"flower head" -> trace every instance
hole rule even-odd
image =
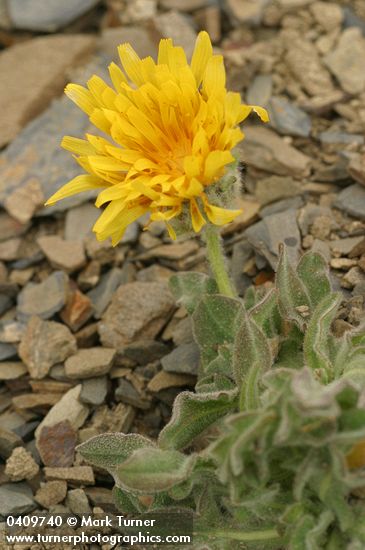
[[[244,137],[238,125],[254,110],[264,122],[269,119],[264,108],[242,105],[239,93],[227,92],[225,85],[225,72],[222,55],[213,55],[209,34],[202,32],[198,35],[190,66],[182,48],[173,46],[172,39],[160,40],[157,64],[150,56],[141,60],[129,44],[122,44],[118,49],[124,71],[113,62],[108,68],[113,87],[109,86],[100,77],[93,75],[85,88],[76,84],[69,84],[64,91],[78,106],[88,114],[91,122],[112,139],[86,134],[86,140],[65,136],[61,146],[74,153],[77,161],[87,173],[76,177],[61,188],[45,204],[51,204],[68,196],[91,189],[100,189],[96,202],[98,207],[108,203],[93,228],[99,241],[111,237],[114,245],[120,240],[127,226],[142,215],[150,211],[150,220],[164,220],[173,238],[174,232],[169,221],[188,211],[193,230],[198,233],[207,221],[219,225],[231,222],[240,211],[226,209],[210,202],[207,191],[223,176],[227,166],[235,160],[230,150]]]

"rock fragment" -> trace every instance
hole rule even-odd
[[[104,314],[99,324],[99,332],[101,340],[104,346],[118,348],[140,339],[153,339],[166,323],[175,307],[175,302],[165,283],[160,282],[152,283],[135,282],[120,286],[114,295],[113,301]]]
[[[45,508],[49,508],[54,505],[58,504],[64,500],[67,494],[67,485],[66,481],[48,481],[50,482],[43,483],[36,493],[34,498],[41,506]]]
[[[188,58],[192,55],[196,38],[196,33],[185,16],[177,11],[172,10],[163,14],[159,14],[153,18],[153,23],[155,31],[159,34],[161,38],[172,38],[174,43],[180,46],[182,46]]]
[[[40,37],[18,43],[2,52],[0,56],[0,72],[7,75],[7,85],[2,87],[0,97],[0,104],[2,115],[2,130],[0,144],[2,146],[10,142],[27,122],[44,109],[52,98],[61,91],[66,82],[66,72],[69,67],[76,64],[86,57],[94,49],[94,40],[91,36],[83,35],[61,35]],[[35,13],[41,13],[41,10]]]
[[[81,515],[85,514],[91,514],[92,512],[89,502],[84,490],[80,488],[79,488],[68,491],[67,496],[66,503],[69,509],[75,514]]]
[[[100,0],[69,0],[63,1],[61,5],[57,0],[48,0],[45,5],[42,0],[29,0],[25,3],[21,0],[9,0],[9,14],[12,25],[17,29],[46,32],[53,32],[69,24],[95,6]]]
[[[362,34],[360,29],[356,28],[350,28],[343,31],[337,46],[335,50],[329,53],[324,60],[329,69],[339,82],[343,90],[350,94],[361,94],[365,89],[365,75],[363,65],[363,60],[365,56],[365,39]]]
[[[21,291],[18,296],[17,314],[19,321],[25,321],[34,315],[44,319],[48,319],[63,308],[66,303],[69,290],[69,280],[67,275],[61,271],[55,271],[42,282],[38,284],[32,283],[28,283]]]
[[[37,444],[37,448],[44,465],[52,467],[69,467],[73,464],[75,449],[77,442],[77,433],[70,423],[67,419],[50,426],[45,426],[41,429]]]
[[[279,137],[270,129],[259,127],[245,127],[245,139],[240,147],[242,158],[248,165],[269,172],[279,175],[289,175],[301,177],[309,174],[310,159],[298,150],[288,144]]]
[[[181,344],[170,353],[161,359],[162,367],[164,371],[182,374],[198,375],[198,373],[200,362],[200,354],[198,346],[194,342],[186,344]]]
[[[36,508],[36,504],[33,499],[33,494],[31,489],[27,483],[23,482],[15,484],[11,483],[6,483],[0,486],[0,516],[4,516],[25,514],[30,512]]]
[[[89,410],[87,406],[79,401],[79,398],[82,387],[80,384],[69,390],[66,394],[65,393],[57,404],[53,406],[38,426],[35,432],[36,439],[38,440],[44,427],[51,427],[62,421],[68,420],[73,428],[76,429],[82,426],[88,415]]]
[[[44,468],[44,472],[45,476],[48,481],[57,480],[64,480],[72,484],[81,485],[94,485],[95,481],[93,470],[90,466],[73,466],[75,467],[63,468],[56,468],[48,467]]]
[[[18,361],[2,361],[0,364],[0,381],[10,380],[14,380],[19,378],[24,375],[27,371],[27,367],[22,362]]]
[[[77,351],[77,353],[67,359],[65,363],[65,371],[68,378],[77,379],[92,378],[96,376],[101,376],[107,374],[112,367],[116,352],[116,349],[96,347]]]
[[[63,324],[52,321],[44,321],[40,317],[32,316],[29,321],[19,347],[19,354],[21,358],[27,366],[32,378],[37,379],[44,378],[48,374],[51,367],[57,363],[61,363],[76,352],[77,348],[75,338],[67,327]]]
[[[86,258],[82,242],[75,240],[65,240],[58,236],[54,235],[48,235],[39,238],[37,242],[54,269],[62,269],[69,273],[72,273],[82,268],[86,262]]]
[[[6,460],[5,473],[9,478],[13,482],[32,479],[39,471],[39,466],[34,460],[31,454],[22,447],[16,447],[13,451],[10,457]]]
[[[365,221],[365,187],[358,184],[354,184],[346,188],[339,193],[335,201],[335,206],[351,215]]]

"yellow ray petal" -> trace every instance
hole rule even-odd
[[[64,149],[80,155],[92,155],[96,153],[95,149],[88,141],[70,136],[65,136],[62,140],[61,145]]]
[[[86,89],[82,86],[77,84],[68,84],[65,89],[65,94],[81,109],[89,115],[91,115],[94,110],[97,106],[97,103],[94,98],[90,91]]]
[[[112,201],[106,208],[103,213],[94,225],[93,230],[96,233],[98,240],[104,240],[111,236],[112,238],[113,245],[117,244],[122,237],[126,227],[132,223],[147,211],[147,207],[143,205],[139,205],[132,207],[126,207],[119,201]]]
[[[79,175],[71,180],[63,186],[55,193],[49,198],[45,204],[47,206],[55,203],[60,200],[78,193],[90,190],[92,189],[103,188],[108,185],[99,178],[89,175]]]
[[[269,115],[266,109],[262,107],[258,106],[252,106],[252,110],[258,115],[263,122],[268,122],[269,120]]]
[[[196,233],[199,233],[201,229],[206,223],[206,221],[202,215],[200,210],[195,199],[193,197],[190,201],[190,211],[192,223],[193,228]]]
[[[196,86],[199,87],[203,79],[204,73],[206,69],[209,59],[212,57],[213,53],[212,47],[209,35],[206,31],[203,31],[198,34],[196,41],[194,50],[191,62],[191,68],[195,78],[196,82]]]
[[[166,38],[168,39],[161,39],[159,44],[158,57],[158,64],[161,65],[167,65],[168,63],[168,54],[169,50],[173,47],[173,43],[171,38]]]
[[[233,221],[238,215],[242,213],[242,210],[229,210],[209,204],[205,199],[204,204],[204,208],[208,218],[213,224],[218,225],[224,225]]]
[[[127,83],[127,80],[122,70],[121,69],[116,63],[112,62],[109,66],[108,68],[110,77],[114,87],[117,91],[118,92],[120,92],[122,83]]]
[[[191,155],[184,157],[184,170],[188,178],[193,178],[199,175],[201,170],[201,159],[197,156]]]
[[[98,104],[109,108],[113,107],[114,101],[116,97],[116,93],[103,81],[103,79],[96,75],[94,75],[88,80],[87,85],[90,91]]]
[[[94,170],[105,171],[117,172],[121,171],[122,172],[129,169],[130,165],[122,162],[114,158],[110,157],[94,155],[95,156],[89,156],[88,160],[91,166]]]
[[[144,83],[144,79],[142,74],[140,70],[141,60],[139,56],[131,46],[130,44],[126,43],[118,46],[118,52],[124,69],[129,78],[133,82],[138,86],[142,85]]]
[[[112,185],[100,192],[95,202],[95,206],[99,207],[108,202],[121,199],[125,197],[126,191],[120,184]]]
[[[225,86],[226,78],[224,64],[222,55],[215,55],[209,59],[203,79],[202,89],[206,97],[210,97],[219,96],[225,92]]]
[[[222,169],[224,166],[234,161],[234,158],[230,151],[213,151],[208,154],[206,159],[204,173],[207,182],[211,183],[218,177],[220,177]]]

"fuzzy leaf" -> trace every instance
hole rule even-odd
[[[188,479],[192,472],[196,459],[195,455],[187,456],[175,450],[166,450],[151,447],[135,450],[131,456],[116,468],[114,474],[115,480],[118,486],[127,490],[139,493],[151,494],[167,490],[174,486]]]
[[[248,312],[257,325],[263,330],[264,334],[270,338],[280,333],[282,321],[278,307],[278,297],[276,289],[273,289],[268,292],[264,298]]]
[[[114,486],[112,493],[114,502],[116,506],[121,512],[125,513],[129,513],[133,514],[143,512],[143,507],[140,503],[137,497],[132,494],[125,491],[116,486]]]
[[[141,435],[135,434],[111,433],[105,433],[91,438],[77,447],[78,451],[85,460],[96,466],[104,468],[109,471],[112,470],[125,460],[137,449],[142,448],[153,447],[155,443]]]
[[[282,314],[285,319],[294,321],[303,332],[305,325],[305,318],[298,308],[305,308],[310,309],[310,300],[305,287],[298,275],[289,263],[285,247],[281,245],[276,277],[276,286],[279,292],[279,304]]]
[[[240,409],[255,408],[259,402],[259,384],[262,373],[270,368],[272,364],[272,356],[267,338],[253,320],[243,311],[240,325],[236,334],[233,357],[233,367],[234,375],[237,385],[241,388]]]
[[[219,351],[221,346],[227,347],[227,345],[233,343],[238,326],[243,313],[243,307],[240,301],[220,295],[215,295],[209,296],[205,295],[200,301],[192,317],[193,321],[193,331],[195,339],[201,350],[201,359],[203,369],[219,355]]]
[[[178,395],[174,402],[172,418],[169,423],[161,432],[159,438],[159,443],[162,448],[171,448],[180,449],[185,447],[198,435],[220,418],[229,412],[234,410],[237,404],[237,389],[211,393],[199,394],[195,394],[191,392],[183,392]]]
[[[181,272],[170,277],[169,286],[171,291],[178,302],[184,305],[189,314],[193,313],[203,295],[208,294],[213,294],[218,292],[218,289],[215,280],[200,272]]]
[[[333,365],[330,360],[330,355],[328,342],[330,333],[331,324],[335,317],[342,298],[340,294],[333,293],[327,296],[318,304],[313,313],[305,334],[303,347],[305,364],[312,369],[320,371],[325,375],[333,379],[334,373]]]
[[[297,272],[301,280],[305,285],[312,307],[314,307],[325,297],[331,292],[331,284],[329,278],[329,269],[326,261],[320,253],[308,252],[302,256],[297,267]]]

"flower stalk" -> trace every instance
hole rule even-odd
[[[220,293],[226,296],[233,298],[237,296],[236,292],[230,279],[226,267],[224,254],[219,233],[219,228],[209,223],[205,228],[204,234],[207,247],[207,254],[210,265]]]

